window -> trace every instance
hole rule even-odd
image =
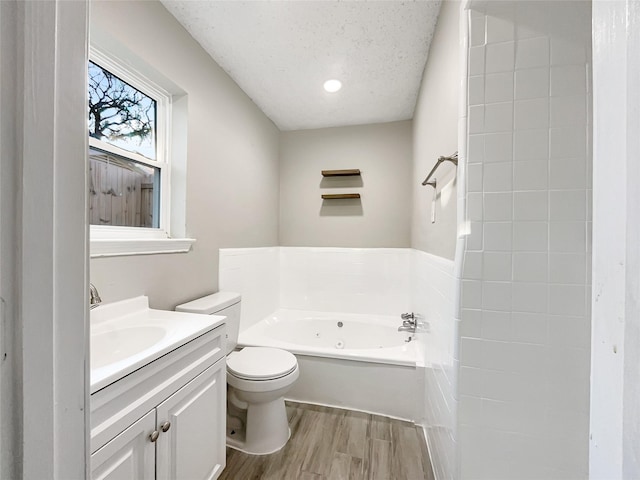
[[[172,95],[145,77],[114,58],[92,48],[87,74],[88,97],[89,183],[89,222],[91,226],[91,256],[102,256],[187,251],[193,241],[188,239],[177,241],[170,236],[170,206],[171,168],[170,160],[172,105]]]

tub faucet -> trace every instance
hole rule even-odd
[[[91,282],[90,285],[90,309],[93,309],[99,306],[102,302],[97,289]]]
[[[402,331],[415,333],[416,331],[417,322],[414,313],[404,313],[400,315],[403,320],[402,326],[398,327],[398,331]]]

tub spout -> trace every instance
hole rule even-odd
[[[415,333],[415,328],[416,328],[415,324],[413,325],[403,325],[398,327],[398,331],[401,332],[410,332]]]

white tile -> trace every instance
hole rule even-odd
[[[549,124],[549,102],[548,98],[535,98],[537,99],[523,100],[519,100],[515,102],[515,130],[548,128]]]
[[[583,285],[587,283],[587,263],[585,254],[551,253],[549,256],[549,283],[578,284]]]
[[[469,164],[480,163],[484,161],[484,134],[478,134],[474,135],[469,135],[468,145],[467,160]]]
[[[514,192],[514,212],[513,219],[516,221],[546,221],[548,218],[548,193],[545,191],[527,191],[525,192]]]
[[[487,340],[483,340],[482,349],[482,367],[486,369],[508,371],[510,366],[510,361],[512,357],[512,352],[514,347],[512,343]]]
[[[514,173],[513,187],[514,191],[531,190],[546,190],[548,187],[548,166],[546,161],[540,160],[530,160],[532,161],[515,162],[513,167]]]
[[[526,344],[512,344],[515,346],[510,363],[510,370],[516,373],[521,373],[527,375],[543,376],[546,372],[546,356],[548,349],[546,345]]]
[[[512,321],[513,341],[518,342],[545,345],[547,342],[548,319],[547,315],[540,313],[512,312]]]
[[[482,221],[483,213],[483,193],[468,193],[466,205],[467,209],[467,219],[471,221]]]
[[[498,282],[484,281],[482,285],[482,308],[485,310],[489,310],[510,311],[511,307],[511,294],[512,284],[509,282]]]
[[[482,392],[482,369],[463,366],[461,366],[459,373],[459,394],[480,396]]]
[[[549,129],[534,129],[532,130],[519,130],[515,132],[514,143],[514,159],[517,161],[534,160],[547,159],[549,155]]]
[[[587,136],[585,127],[568,127],[564,128],[552,128],[550,131],[550,155],[552,158],[571,157],[585,157],[587,149]]]
[[[483,278],[487,280],[502,281],[511,281],[512,277],[512,254],[509,252],[483,252]]]
[[[463,337],[460,342],[460,361],[462,367],[480,367],[482,363],[482,348],[483,340],[471,338],[465,338]]]
[[[473,76],[469,77],[468,84],[468,105],[481,105],[485,103],[485,76]]]
[[[485,46],[473,46],[469,48],[469,75],[484,75],[485,55]]]
[[[485,115],[485,107],[481,105],[479,106],[470,106],[469,111],[468,126],[470,134],[484,133]]]
[[[583,158],[552,158],[550,162],[549,185],[550,189],[582,189],[586,188],[587,180],[587,161]]]
[[[477,17],[470,18],[470,46],[480,46],[485,44],[485,25],[486,17],[482,16]]]
[[[477,309],[481,308],[482,302],[482,284],[480,281],[472,280],[462,280],[462,287],[461,296],[462,298],[461,303],[463,308],[472,309]]]
[[[511,313],[507,311],[494,311],[484,310],[482,313],[482,338],[487,340],[504,341],[511,341]]]
[[[484,249],[487,251],[511,251],[512,247],[512,230],[510,222],[486,222],[484,225]]]
[[[511,131],[513,127],[513,102],[507,102],[503,103],[486,104],[484,110],[484,131],[489,133],[494,132],[498,132]]]
[[[543,252],[547,251],[548,245],[548,222],[513,222],[513,250],[516,251]]]
[[[564,316],[549,316],[549,344],[553,346],[562,346],[580,348],[590,348],[591,336],[590,316]]]
[[[513,280],[520,282],[547,282],[548,269],[547,265],[548,261],[547,253],[535,252],[513,252]]]
[[[482,222],[469,222],[468,232],[465,232],[466,242],[466,246],[467,250],[483,250],[484,227]]]
[[[485,91],[484,98],[486,103],[509,102],[513,100],[514,96],[514,75],[512,71],[492,74],[488,74],[484,77],[484,83]]]
[[[510,221],[512,218],[512,210],[513,198],[511,192],[500,192],[496,193],[484,193],[484,219],[487,221]]]
[[[460,399],[458,415],[458,421],[462,424],[472,424],[482,417],[482,399],[477,397],[465,395],[461,395]]]
[[[546,66],[541,68],[537,68],[518,70],[515,73],[515,99],[520,100],[524,99],[545,98],[549,96],[549,70]]]
[[[467,190],[469,193],[474,192],[481,192],[483,187],[483,164],[469,164],[466,171],[467,173]]]
[[[561,96],[586,95],[587,91],[587,79],[586,66],[584,65],[563,65],[551,67],[550,74],[550,93],[552,97]]]
[[[505,42],[501,43],[489,44],[486,47],[486,63],[485,65],[486,73],[495,73],[507,71],[513,71],[514,67],[514,58],[515,42],[511,41],[512,42]]]
[[[464,256],[463,269],[463,279],[482,279],[483,275],[482,258],[482,252],[465,252]]]
[[[586,227],[585,222],[568,222],[551,222],[549,225],[549,248],[551,252],[566,253],[583,253],[587,251],[586,238]]]
[[[483,186],[485,192],[500,192],[512,190],[512,163],[503,162],[503,163],[484,163]]]
[[[506,132],[504,133],[490,133],[485,135],[484,146],[485,144],[485,163],[502,162],[507,162],[512,160],[513,156],[513,136],[512,132]]]
[[[547,36],[518,40],[516,48],[516,69],[520,69],[536,67],[543,67],[549,65],[549,40]]]
[[[587,114],[587,101],[585,96],[572,96],[552,97],[550,107],[550,127],[557,127],[586,125],[588,121]]]
[[[515,37],[514,24],[513,20],[508,18],[503,18],[491,16],[487,16],[486,21],[487,43],[496,43],[514,40]]]
[[[481,338],[482,326],[482,310],[462,309],[461,314],[461,320],[459,334],[462,337]]]
[[[548,301],[547,283],[525,283],[517,282],[513,284],[512,293],[512,311],[518,312],[544,313],[547,311]]]
[[[564,38],[560,36],[556,36],[552,39],[551,46],[551,61],[552,65],[582,64],[583,68],[586,61],[586,51],[585,44],[577,42],[573,39],[568,38]]]
[[[585,190],[553,190],[549,192],[550,198],[550,219],[553,221],[567,220],[572,221],[586,220],[586,194]]]
[[[556,315],[563,315],[580,316],[585,314],[586,294],[586,286],[582,285],[559,285],[553,284],[549,286],[549,313]]]

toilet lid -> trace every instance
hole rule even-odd
[[[231,353],[227,358],[227,371],[235,376],[239,378],[253,380],[265,380],[277,378],[284,376],[295,370],[297,363],[296,357],[289,352],[281,349],[264,347],[246,347],[239,351]]]

